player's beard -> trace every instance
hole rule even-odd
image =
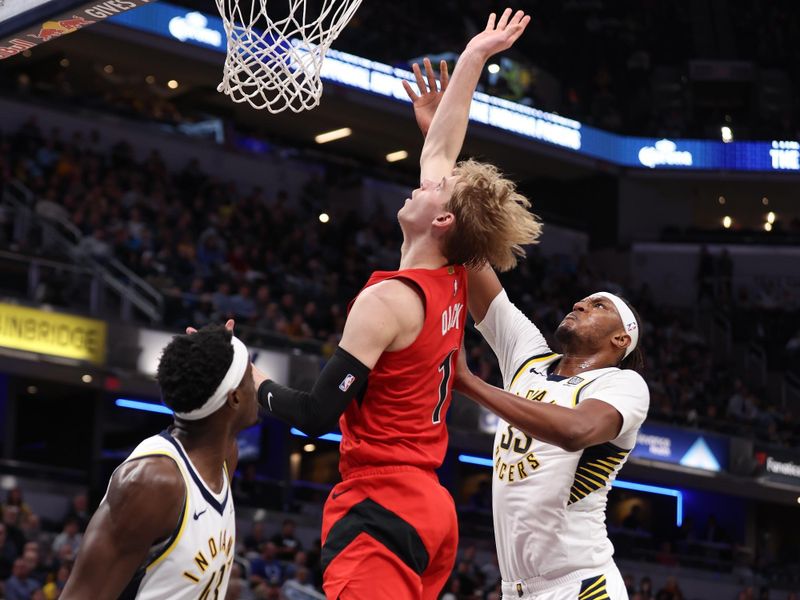
[[[554,334],[556,341],[560,344],[562,352],[566,353],[568,349],[573,349],[579,340],[579,336],[574,323],[572,326],[568,325],[563,321],[557,328]]]

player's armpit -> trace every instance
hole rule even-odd
[[[101,504],[89,524],[80,547],[74,569],[61,596],[61,600],[111,600],[117,598],[124,590],[146,558],[149,550],[156,543],[169,537],[175,530],[183,509],[186,491],[183,478],[173,460],[167,457],[153,456],[125,463],[113,475],[105,501]]]
[[[612,441],[619,436],[623,423],[623,418],[620,412],[609,403],[596,399],[588,398],[581,401],[574,411],[579,417],[578,426],[573,430],[571,444],[578,450]]]
[[[481,323],[484,319],[493,300],[504,290],[493,268],[488,264],[479,268],[468,270],[468,309],[472,317],[477,324]]]

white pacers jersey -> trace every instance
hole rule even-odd
[[[604,524],[608,489],[634,446],[637,434],[649,408],[649,391],[642,377],[634,371],[609,368],[588,371],[569,378],[549,374],[549,369],[561,356],[552,352],[538,329],[510,302],[504,290],[492,303],[483,322],[477,326],[498,357],[506,389],[533,402],[546,402],[569,408],[576,407],[583,398],[603,400],[615,407],[624,419],[619,436],[611,442],[573,452],[534,439],[499,419],[493,450],[493,515],[499,565],[503,581],[514,582],[540,578],[546,582],[573,574],[580,576],[588,569],[601,568],[612,560],[613,549]]]
[[[184,479],[186,494],[181,516],[172,535],[152,548],[147,557],[121,596],[119,600],[223,600],[226,594],[235,547],[235,513],[226,469],[223,475],[223,488],[218,494],[211,491],[202,479],[178,440],[166,431],[142,441],[124,462],[155,456],[168,456],[174,460]]]

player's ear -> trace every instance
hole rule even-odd
[[[612,337],[612,343],[616,348],[621,349],[625,349],[632,343],[632,339],[630,335],[624,332],[620,331]]]
[[[449,212],[444,212],[438,214],[434,219],[432,223],[434,230],[444,233],[446,231],[455,224],[455,217],[453,213]]]
[[[239,388],[229,391],[227,397],[227,403],[232,410],[237,410],[242,401],[241,393]]]

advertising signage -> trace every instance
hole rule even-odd
[[[796,485],[800,486],[800,453],[793,453],[788,451],[776,449],[758,448],[755,454],[759,475],[768,479]]]
[[[746,141],[724,143],[720,141],[689,139],[661,139],[619,135],[591,127],[557,114],[478,92],[474,96],[470,114],[471,120],[536,141],[623,167],[650,170],[674,169],[685,170],[781,172],[800,172],[800,142],[792,140]],[[151,33],[224,54],[227,45],[222,20],[216,15],[197,12],[159,1],[112,17],[108,21],[127,27]],[[414,81],[410,71],[335,50],[329,50],[320,72],[323,80],[403,102],[410,102],[400,82],[404,79]]]
[[[718,472],[726,470],[728,466],[729,443],[727,439],[705,432],[693,431],[666,426],[645,424],[640,430],[635,448],[631,454],[632,457],[680,465],[707,471]]]

